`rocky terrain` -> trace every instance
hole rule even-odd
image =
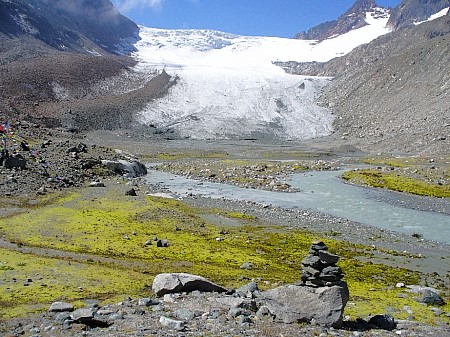
[[[334,124],[336,136],[365,150],[377,152],[418,153],[447,153],[449,137],[448,107],[445,103],[449,95],[449,75],[444,69],[449,62],[450,13],[444,17],[431,22],[412,27],[401,29],[381,37],[370,43],[359,47],[349,54],[326,63],[294,63],[290,62],[281,64],[288,72],[299,74],[336,76],[331,85],[326,87],[320,99],[322,103],[332,109],[336,117]]]

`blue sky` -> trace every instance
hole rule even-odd
[[[177,29],[213,29],[243,35],[292,37],[297,33],[308,29],[320,23],[338,18],[342,14],[352,6],[355,0],[112,0],[122,13],[137,23],[154,28]],[[394,7],[399,4],[401,0],[377,0],[378,4],[385,7],[389,6]]]

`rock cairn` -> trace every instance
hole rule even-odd
[[[340,285],[344,275],[340,267],[336,266],[336,264],[339,260],[340,256],[327,252],[328,248],[324,242],[320,241],[313,241],[310,249],[310,253],[302,260],[302,268],[301,285],[317,288],[318,287]]]

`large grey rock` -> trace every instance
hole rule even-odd
[[[162,296],[170,293],[191,292],[197,290],[201,292],[224,292],[228,291],[227,289],[215,284],[204,278],[200,276],[183,273],[164,273],[156,276],[153,282],[152,289],[157,296]]]
[[[280,287],[264,292],[265,304],[271,314],[275,316],[276,320],[281,321],[288,324],[296,322],[310,322],[314,319],[318,324],[328,327],[340,327],[342,323],[343,312],[349,297],[349,293],[347,285],[344,281],[339,286],[312,288],[311,287],[290,285]]]
[[[102,160],[102,164],[106,166],[110,170],[118,174],[124,175],[128,177],[137,177],[142,176],[147,174],[147,170],[145,166],[137,160],[125,161],[127,160],[119,160],[115,161],[109,160]]]

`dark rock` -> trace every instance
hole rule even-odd
[[[323,263],[325,265],[332,265],[336,264],[339,260],[340,258],[338,255],[332,254],[328,252],[324,251],[319,251],[319,256],[321,263]]]
[[[371,318],[368,323],[372,326],[376,328],[391,331],[395,329],[396,328],[396,324],[393,317],[390,315],[376,315]]]
[[[443,299],[440,295],[433,291],[429,289],[425,289],[423,292],[421,297],[416,300],[420,303],[423,303],[429,305],[444,305],[445,303]]]
[[[4,167],[7,169],[17,168],[23,170],[21,169],[26,169],[26,166],[27,162],[24,158],[16,156],[12,157],[9,157],[4,160]]]
[[[160,247],[166,248],[170,246],[170,244],[168,240],[166,239],[158,239],[157,242],[156,246],[162,248]]]
[[[309,266],[315,269],[317,269],[321,270],[324,266],[321,262],[320,258],[318,256],[312,255],[307,255],[301,262],[303,266]]]
[[[324,280],[328,280],[341,279],[343,274],[341,268],[336,266],[330,266],[325,268],[324,268],[319,276],[319,278],[323,279]]]
[[[125,195],[130,196],[137,196],[136,190],[133,188],[125,192]]]
[[[328,250],[328,248],[324,242],[316,240],[317,241],[313,241],[311,247],[312,252],[316,252],[324,250]]]

